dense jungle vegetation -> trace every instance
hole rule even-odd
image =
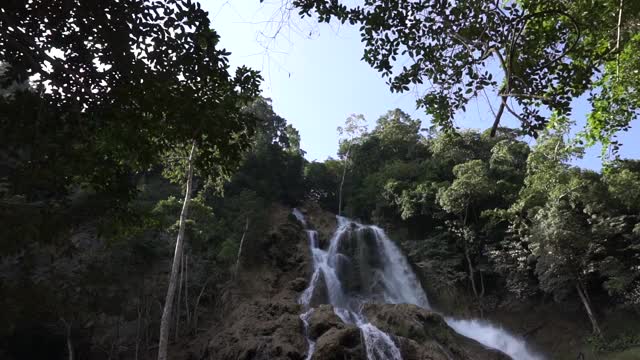
[[[364,44],[364,60],[386,77],[392,91],[409,91],[414,84],[431,84],[418,103],[433,120],[427,125],[396,108],[380,116],[370,130],[363,115],[350,115],[337,133],[341,140],[336,158],[311,162],[305,159],[299,132],[272,109],[272,100],[260,96],[261,74],[244,66],[231,71],[228,52],[218,46],[219,36],[199,3],[189,0],[118,1],[10,0],[0,3],[0,345],[1,359],[167,358],[167,346],[197,335],[222,299],[222,292],[257,254],[254,245],[269,228],[268,219],[275,203],[289,208],[312,202],[329,211],[393,230],[417,267],[430,269],[434,288],[460,287],[467,290],[481,315],[492,295],[579,303],[597,349],[611,351],[640,345],[638,328],[612,339],[598,321],[603,308],[640,312],[640,160],[616,158],[616,134],[633,126],[640,103],[640,2],[611,0],[549,1],[369,1],[353,9],[337,1],[295,0],[291,10],[325,23],[332,19],[360,27]],[[455,128],[454,115],[489,88],[499,89],[499,104],[493,124],[478,124],[484,131]],[[598,173],[571,165],[594,143],[614,152]],[[571,101],[586,95],[592,107],[584,132],[571,133]],[[519,129],[500,126],[502,113],[509,112],[523,125]],[[503,76],[495,78],[488,69],[495,64]]]

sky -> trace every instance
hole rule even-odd
[[[371,129],[375,126],[376,119],[389,110],[399,108],[422,121],[423,127],[428,128],[431,124],[423,109],[416,109],[415,102],[418,93],[410,92],[400,94],[392,93],[379,73],[362,60],[363,48],[357,27],[337,24],[317,24],[311,20],[300,19],[295,12],[280,8],[285,0],[267,0],[262,3],[258,0],[201,0],[202,7],[208,11],[213,27],[221,36],[221,45],[231,52],[230,63],[232,67],[244,65],[261,71],[264,81],[262,86],[263,96],[271,98],[274,111],[299,130],[306,159],[322,161],[329,157],[335,157],[338,145],[337,129],[350,114],[364,114]],[[490,105],[486,99],[479,99],[467,106],[467,112],[456,115],[455,124],[462,128],[487,129],[494,120],[489,106],[498,107],[497,99]],[[637,120],[629,131],[618,138],[622,143],[621,156],[630,158],[640,159],[640,125]],[[574,161],[576,165],[597,170],[601,168],[600,147],[589,148],[584,158]],[[576,131],[582,127],[590,106],[583,99],[576,101],[572,117],[576,122]],[[501,121],[502,125],[517,127],[519,123],[507,114]]]

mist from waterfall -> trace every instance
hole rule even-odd
[[[431,310],[426,294],[405,256],[392,240],[377,226],[360,224],[344,217],[337,216],[337,226],[326,250],[321,248],[315,230],[309,229],[303,214],[298,209],[294,209],[293,213],[306,229],[313,261],[313,274],[309,283],[299,300],[306,311],[300,316],[307,331],[309,317],[313,314],[314,298],[318,296],[322,288],[326,286],[326,297],[323,302],[332,305],[335,313],[346,323],[358,326],[363,335],[368,360],[402,360],[401,354],[391,337],[370,323],[362,313],[363,304],[368,302],[397,304],[404,303],[413,304]],[[445,317],[447,324],[458,333],[490,348],[499,350],[515,360],[543,360],[541,356],[533,354],[528,350],[524,341],[487,322],[473,319],[463,320]],[[309,345],[307,360],[311,359],[316,344],[307,337]]]
[[[518,360],[543,360],[541,356],[533,353],[528,350],[525,341],[510,334],[505,330],[486,321],[477,319],[465,320],[461,320],[445,317],[446,323],[456,332],[464,336],[472,339],[490,348],[497,349],[508,355],[513,359]]]

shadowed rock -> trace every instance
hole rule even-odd
[[[316,347],[312,360],[366,360],[366,352],[362,343],[360,331],[356,326],[346,324],[344,328],[332,328],[327,331],[317,340]]]
[[[317,339],[330,329],[335,327],[340,329],[344,328],[344,324],[340,318],[334,313],[333,308],[329,305],[320,305],[319,307],[315,308],[312,314],[309,318],[309,327],[308,329],[310,338],[314,340]]]
[[[324,272],[320,271],[318,274],[318,277],[316,285],[313,289],[309,302],[309,304],[312,308],[320,305],[329,303],[329,297]]]
[[[393,336],[395,341],[399,346],[404,360],[415,360],[422,359],[445,360],[455,359],[464,360],[509,360],[510,358],[498,351],[487,349],[483,346],[454,332],[446,323],[440,315],[417,306],[409,304],[366,304],[363,310],[370,322],[382,330]]]

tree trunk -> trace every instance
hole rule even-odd
[[[187,327],[190,327],[191,317],[189,306],[189,302],[188,285],[189,287],[188,278],[188,259],[189,259],[188,255],[185,255],[185,262],[184,266],[185,272],[185,280],[184,284],[185,296],[184,302],[185,300],[186,317],[187,323]]]
[[[480,270],[481,283],[482,288],[480,292],[478,291],[477,286],[475,279],[475,275],[476,271],[472,263],[468,250],[465,245],[465,255],[468,265],[469,272],[469,276],[473,292],[477,301],[478,301],[478,306],[481,318],[484,318],[484,313],[482,301],[482,298],[484,294],[484,281],[482,277],[482,273]]]
[[[339,190],[339,196],[338,213],[339,217],[341,215],[342,207],[342,201],[343,187],[346,175],[350,150],[349,148],[345,157],[345,164],[344,164],[342,176],[340,185]]]
[[[592,326],[593,333],[597,336],[601,336],[602,333],[596,319],[594,314],[589,300],[588,301],[588,296],[582,284],[578,283],[576,286],[577,291],[581,299],[587,313],[591,322]]]
[[[178,293],[176,306],[175,319],[175,332],[174,341],[177,342],[179,337],[179,330],[180,314],[181,310],[180,306],[182,298],[183,279],[184,273],[184,255],[181,255],[179,262],[180,263],[179,270],[180,268],[178,287]]]
[[[241,254],[246,234],[248,230],[249,223],[249,219],[247,216],[244,231],[242,236],[241,239],[237,256],[237,259],[235,267],[235,272],[234,276],[237,276],[238,271],[240,263]]]
[[[111,351],[109,358],[111,358],[112,354],[117,360],[119,357],[119,350],[120,330],[121,320],[120,316],[118,316],[116,322],[116,334],[115,339],[112,344]]]
[[[66,329],[66,343],[68,354],[68,360],[74,360],[75,357],[71,331],[72,329],[71,323],[67,323],[65,320],[64,322]]]
[[[139,353],[141,338],[142,315],[143,309],[143,297],[140,297],[137,306],[137,315],[136,332],[135,351],[134,360],[138,360],[139,358]]]
[[[193,172],[193,158],[195,150],[195,141],[191,149],[188,161],[187,179],[185,196],[179,222],[179,228],[174,255],[168,287],[165,302],[161,319],[158,355],[158,360],[166,360],[170,326],[172,315],[172,311],[178,279],[179,265],[182,254],[185,229],[185,225],[187,217],[192,190]]]
[[[208,277],[205,281],[196,300],[194,307],[193,314],[193,318],[194,318],[193,322],[193,326],[194,336],[197,332],[198,312],[198,308],[201,298],[205,291],[207,285],[211,277]]]
[[[480,297],[476,286],[475,279],[475,270],[472,264],[468,249],[467,249],[465,244],[465,256],[468,264],[469,274],[470,282],[471,280],[472,289],[476,298]]]

